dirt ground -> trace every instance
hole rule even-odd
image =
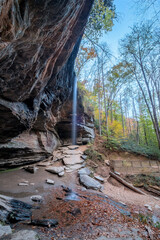
[[[82,186],[80,185],[77,171],[71,173],[67,173],[62,177],[58,177],[57,175],[47,172],[44,167],[39,167],[38,171],[34,174],[29,173],[22,169],[5,172],[0,172],[0,194],[2,194],[16,198],[26,202],[31,203],[30,197],[33,195],[41,195],[44,199],[43,204],[40,205],[40,209],[33,212],[33,218],[54,218],[58,219],[59,223],[58,227],[49,229],[47,228],[33,227],[40,235],[43,240],[79,239],[83,240],[88,239],[102,239],[97,237],[105,236],[109,239],[149,239],[145,229],[146,224],[140,222],[138,218],[139,214],[141,214],[145,216],[152,215],[159,219],[160,219],[160,198],[156,198],[150,194],[146,195],[142,195],[134,192],[121,184],[109,176],[110,167],[106,165],[104,161],[93,163],[92,160],[87,160],[86,165],[95,171],[93,175],[99,175],[104,178],[103,191],[99,192],[92,190],[87,190]],[[66,201],[61,185],[71,188],[79,197],[79,201]],[[131,212],[132,217],[123,215],[115,206],[113,203],[115,201],[119,203],[122,202],[120,209],[125,209],[125,204],[127,211]],[[154,235],[153,239],[158,240],[160,236],[159,230],[154,228],[151,226]],[[30,228],[31,227],[21,224],[12,226],[17,229]],[[97,143],[96,148],[103,153],[105,158],[108,159],[108,153],[104,151],[103,146],[100,150]],[[45,182],[47,178],[51,179],[55,181],[55,185],[50,185]],[[18,186],[19,183],[25,181],[29,182],[29,186]],[[150,212],[144,205],[148,204],[153,209]],[[80,146],[80,151],[86,151],[86,146]],[[138,230],[137,236],[134,232],[133,226]],[[61,165],[61,162],[56,162],[57,166]],[[122,229],[125,229],[122,235],[121,233]],[[131,236],[131,238],[127,238],[125,237]],[[121,230],[113,230],[115,229],[121,229]]]

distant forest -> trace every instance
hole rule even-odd
[[[112,29],[119,17],[116,12],[114,1],[109,1],[95,0],[91,13],[83,38],[79,53],[76,62],[76,70],[78,81],[79,94],[83,96],[83,103],[85,107],[85,112],[92,108],[94,115],[95,123],[98,133],[108,140],[110,148],[118,146],[127,150],[132,150],[138,153],[143,153],[146,155],[160,157],[160,65],[160,18],[160,8],[158,0],[133,1],[137,5],[138,13],[142,20],[131,26],[131,31],[120,40],[119,49],[119,57],[115,58],[108,47],[106,42],[101,42],[102,36]],[[145,16],[151,15],[149,19]]]

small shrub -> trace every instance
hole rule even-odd
[[[97,161],[104,161],[103,158],[102,154],[101,154],[95,150],[93,146],[91,146],[87,149],[86,149],[84,153],[87,155],[90,160]]]
[[[127,140],[121,140],[120,142],[120,146],[121,150],[126,151],[133,153],[139,154],[145,156],[149,158],[160,160],[160,151],[157,147],[153,146],[146,146],[138,145],[137,143],[130,141],[126,139]]]
[[[117,139],[109,137],[105,140],[105,145],[106,149],[111,150],[111,151],[120,149],[120,143]]]

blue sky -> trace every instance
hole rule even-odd
[[[130,27],[137,21],[137,17],[136,13],[135,6],[133,6],[133,0],[114,0],[114,4],[116,5],[116,11],[118,15],[118,19],[115,22],[112,31],[104,35],[102,39],[102,42],[107,42],[108,45],[111,50],[113,55],[118,56],[118,41],[122,38],[128,33],[130,32]]]

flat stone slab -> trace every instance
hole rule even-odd
[[[49,167],[45,169],[47,171],[52,173],[59,174],[59,173],[64,171],[64,167],[60,166],[61,167]]]
[[[69,157],[65,157],[63,160],[64,164],[67,165],[73,165],[81,163],[85,162],[84,161],[80,156],[81,155],[74,155],[76,156],[72,155]]]
[[[66,150],[62,152],[66,155],[78,155],[83,153],[79,150],[75,150],[77,149],[73,150]]]
[[[11,240],[24,240],[22,239],[27,240],[36,240],[38,239],[38,235],[37,232],[36,232],[32,230],[23,230],[19,231],[15,233],[12,235]]]
[[[94,176],[95,179],[103,183],[104,181],[104,179],[100,176]]]
[[[74,150],[79,148],[79,146],[77,145],[70,145],[72,146],[68,146],[69,151],[70,150]]]
[[[84,185],[86,188],[91,189],[98,190],[102,189],[102,185],[96,180],[87,175],[80,175],[80,183]]]
[[[83,168],[78,171],[78,174],[81,175],[90,175],[91,174],[91,170],[90,169],[86,167],[87,168]]]
[[[0,224],[0,238],[3,237],[4,237],[12,233],[12,230],[10,226],[8,225],[4,225],[4,226]]]
[[[84,167],[84,164],[77,164],[73,165],[67,166],[66,172],[69,172],[67,173],[72,172],[81,168]]]

